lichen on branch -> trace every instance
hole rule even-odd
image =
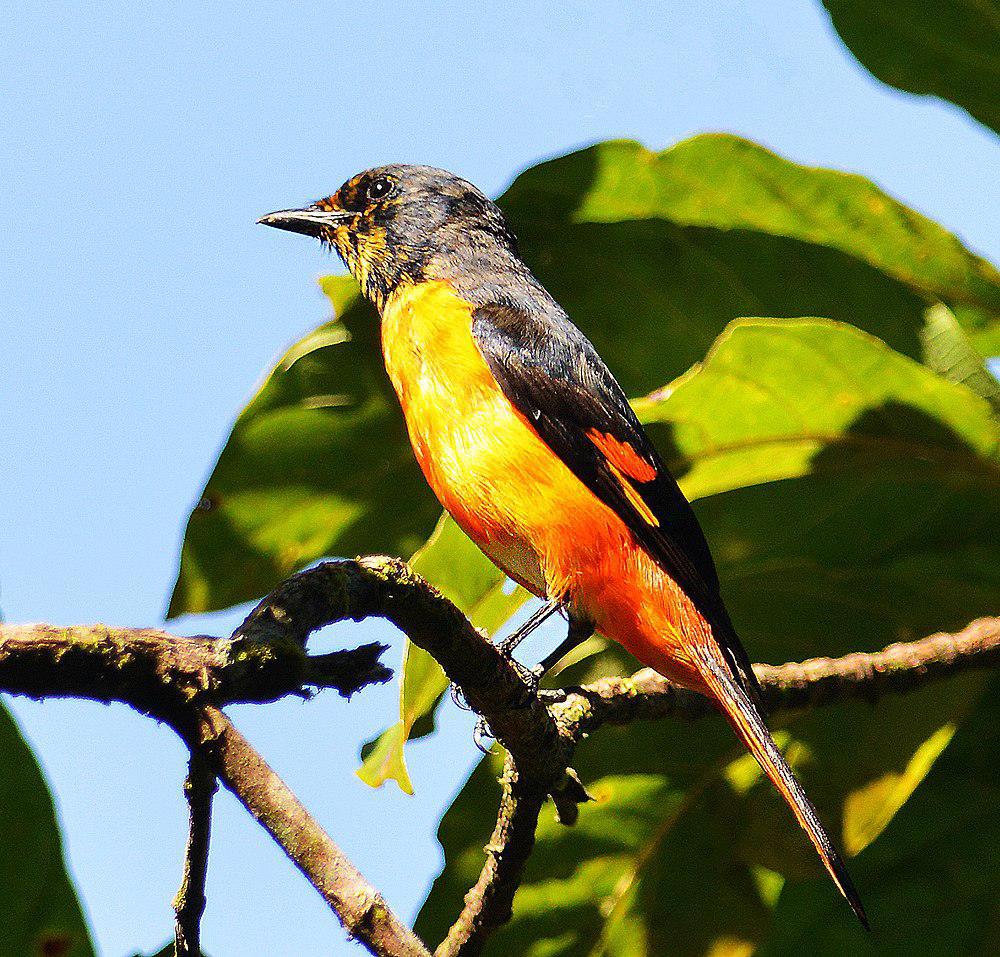
[[[0,625],[0,691],[39,698],[66,696],[122,702],[173,726],[192,752],[192,813],[186,877],[177,901],[178,939],[197,943],[208,842],[209,782],[217,776],[294,861],[353,936],[373,954],[394,957],[429,957],[429,951],[399,919],[220,709],[235,702],[266,703],[288,695],[307,695],[331,686],[346,696],[392,675],[379,659],[386,647],[377,643],[316,656],[307,652],[308,635],[329,623],[378,616],[390,621],[436,659],[506,750],[499,814],[481,874],[466,897],[464,908],[436,953],[439,957],[469,957],[480,953],[490,933],[507,920],[525,862],[532,851],[539,811],[550,796],[563,823],[571,824],[587,794],[571,766],[575,745],[602,725],[652,719],[700,717],[713,711],[708,701],[646,669],[626,678],[608,678],[577,688],[541,692],[455,606],[398,559],[368,558],[325,563],[289,578],[257,606],[231,638],[180,637],[158,630],[89,626]],[[981,618],[955,634],[940,634],[873,653],[787,664],[754,666],[771,711],[812,708],[853,698],[905,692],[962,670],[1000,665],[1000,618]]]

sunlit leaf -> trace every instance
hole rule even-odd
[[[990,608],[1000,589],[1000,548],[994,531],[1000,524],[1000,426],[988,403],[856,330],[822,321],[746,321],[731,326],[702,366],[663,396],[642,402],[640,411],[695,504],[716,557],[726,599],[741,633],[756,660],[784,660],[881,646],[889,641],[962,625]]]
[[[404,722],[400,720],[382,733],[362,750],[363,763],[357,772],[359,778],[371,787],[378,787],[390,780],[394,780],[404,793],[413,794],[414,790],[405,759],[404,746],[407,740],[409,730]],[[408,650],[416,647],[408,643]]]
[[[646,426],[664,425],[670,432],[660,436],[674,456],[674,467],[690,500],[766,482],[843,469],[852,459],[859,472],[887,466],[900,472],[931,472],[945,485],[964,484],[970,478],[986,484],[1000,482],[1000,459],[996,458],[1000,431],[990,407],[967,389],[959,388],[854,328],[822,320],[775,320],[745,319],[732,324],[713,346],[703,363],[669,387],[634,403]]]
[[[607,142],[537,166],[519,176],[500,202],[510,214],[527,262],[599,348],[630,395],[640,395],[669,381],[700,360],[727,323],[741,315],[822,316],[852,323],[882,338],[899,352],[921,359],[928,351],[924,312],[933,301],[947,304],[980,352],[995,337],[1000,349],[1000,283],[995,268],[967,251],[952,234],[898,203],[862,177],[796,165],[738,137],[709,134],[655,154],[632,142]],[[438,512],[412,457],[396,404],[381,366],[376,320],[350,280],[330,278],[323,283],[339,315],[287,352],[239,418],[188,525],[171,613],[203,611],[259,597],[290,572],[325,556],[380,552],[408,555],[428,536]],[[969,384],[976,376],[963,366]]]
[[[933,764],[950,742],[956,730],[956,724],[947,721],[918,747],[904,768],[899,771],[888,771],[880,777],[857,789],[846,798],[844,805],[843,842],[845,851],[853,857],[876,839],[926,776]]]
[[[927,364],[950,381],[961,383],[988,400],[996,407],[1000,407],[1000,382],[990,371],[970,341],[968,333],[958,321],[953,311],[940,302],[926,309],[922,335],[924,359]],[[998,342],[996,351],[1000,351],[1000,342]]]
[[[906,355],[920,357],[918,304],[904,294],[909,289],[924,299],[961,307],[960,317],[984,355],[1000,340],[1000,276],[994,266],[969,252],[952,233],[898,202],[861,176],[795,164],[743,138],[709,133],[655,153],[632,141],[608,141],[522,172],[501,200],[519,229],[524,253],[546,285],[592,338],[632,394],[668,380],[699,359],[726,322],[735,317],[816,315],[848,321],[878,336]],[[903,288],[885,280],[892,276]]]

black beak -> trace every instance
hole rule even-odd
[[[316,205],[300,209],[282,210],[270,213],[260,218],[257,223],[322,239],[328,230],[352,218],[353,214],[345,211],[331,211]]]

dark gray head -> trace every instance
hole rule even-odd
[[[282,210],[260,218],[260,223],[313,236],[336,250],[369,297],[381,306],[401,282],[448,277],[448,271],[463,263],[470,266],[516,255],[516,241],[502,211],[471,183],[444,170],[423,166],[393,164],[365,171],[349,179],[337,192],[304,209]]]

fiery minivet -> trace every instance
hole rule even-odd
[[[866,915],[843,861],[763,721],[759,685],[724,604],[713,559],[693,511],[639,423],[617,382],[594,348],[519,257],[516,240],[502,211],[470,183],[443,170],[392,164],[351,177],[336,193],[306,208],[272,212],[259,222],[316,237],[337,251],[381,316],[381,338],[386,368],[399,399],[417,461],[444,508],[504,573],[569,617],[569,635],[556,654],[598,630],[669,679],[712,698],[792,810],[838,888],[866,927]]]

